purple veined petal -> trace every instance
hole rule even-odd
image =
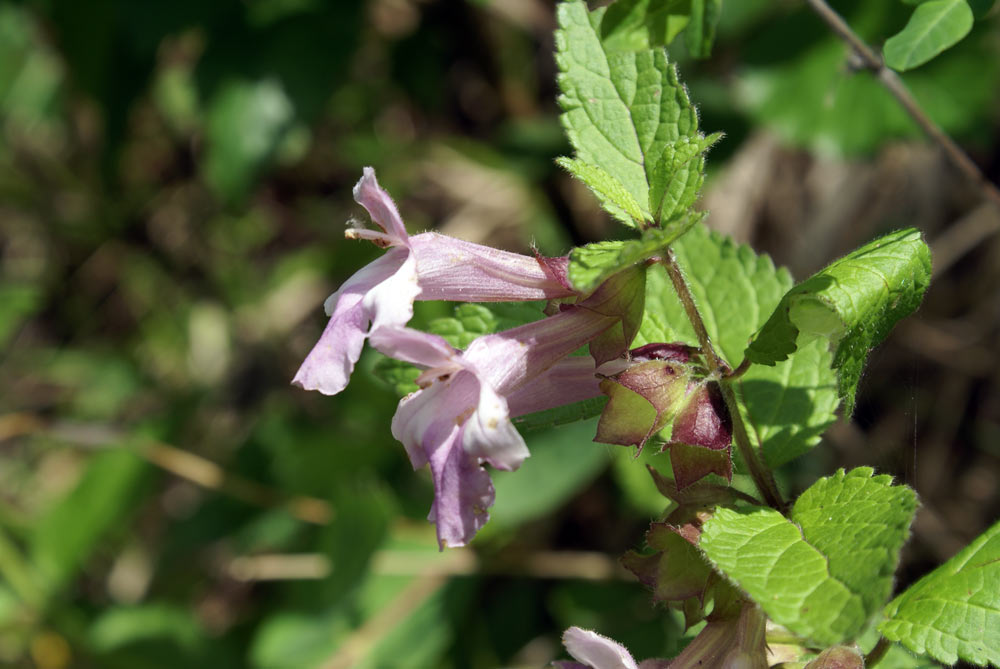
[[[574,626],[567,629],[563,635],[563,643],[570,655],[592,669],[638,669],[637,663],[625,647],[615,641],[591,631],[582,629]]]
[[[495,468],[510,471],[517,469],[530,454],[522,437],[510,421],[507,401],[486,384],[480,382],[478,406],[471,416],[466,420],[463,439],[463,448],[470,454],[485,460]]]
[[[488,520],[488,508],[493,504],[495,495],[492,483],[487,473],[480,465],[476,457],[467,453],[462,446],[464,427],[453,423],[450,432],[436,444],[429,456],[430,466],[435,489],[435,499],[427,519],[435,524],[440,548],[465,546]]]
[[[323,333],[296,373],[292,383],[306,390],[316,390],[329,395],[338,393],[344,389],[359,357],[367,334],[371,313],[365,302],[365,296],[374,287],[394,276],[407,261],[407,251],[403,249],[394,249],[360,270],[347,280],[327,301],[328,312],[331,317]]]
[[[428,463],[428,457],[425,448],[425,439],[448,430],[449,417],[440,415],[433,409],[439,397],[447,393],[449,387],[447,383],[435,383],[428,388],[410,394],[401,399],[391,423],[391,432],[394,438],[403,444],[414,470],[419,469]],[[443,428],[435,423],[442,423],[446,426]],[[454,425],[454,420],[450,421]]]
[[[499,469],[516,469],[529,454],[522,438],[510,422],[506,400],[480,379],[473,366],[464,366],[448,376],[433,380],[429,386],[402,399],[392,422],[392,435],[404,444],[414,468],[430,463],[435,487],[435,502],[429,519],[437,524],[439,543],[443,546],[465,545],[488,519],[488,509],[493,500],[493,489],[488,475],[480,463],[482,459]]]
[[[547,371],[551,366],[574,351],[617,322],[615,318],[584,309],[570,307],[556,315],[503,332],[480,337],[473,341],[466,351],[464,358],[478,369],[484,380],[501,395],[508,396],[529,381]]]
[[[600,396],[601,392],[593,359],[589,356],[573,356],[559,361],[545,372],[520,387],[507,397],[508,408],[511,416],[520,416]]]
[[[422,291],[421,299],[478,302],[515,301],[553,299],[573,296],[574,292],[560,282],[536,258],[501,250],[429,232],[410,237],[409,244],[416,258]]]
[[[406,327],[387,327],[372,331],[370,342],[374,347],[387,356],[425,368],[436,368],[454,365],[461,354],[449,344],[442,337]]]
[[[395,245],[406,246],[409,238],[404,224],[392,199],[379,185],[373,167],[365,167],[361,178],[354,187],[353,192],[354,199],[368,211],[372,219],[386,234],[389,240]]]

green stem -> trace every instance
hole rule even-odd
[[[752,362],[746,356],[739,366],[734,370],[726,374],[725,378],[730,381],[738,379],[740,377],[748,371],[752,365]]]
[[[864,658],[864,666],[867,668],[873,667],[884,658],[891,646],[891,642],[884,637],[880,637],[876,645]]]
[[[785,505],[772,473],[752,445],[743,420],[738,401],[731,386],[725,379],[728,368],[721,360],[715,350],[689,287],[677,262],[673,251],[668,249],[663,258],[663,262],[677,294],[694,329],[710,373],[718,379],[722,395],[733,422],[733,438],[756,486],[765,502],[770,506],[784,512]]]

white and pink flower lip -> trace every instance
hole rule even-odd
[[[347,238],[368,240],[389,251],[354,274],[324,304],[330,319],[322,335],[295,375],[293,384],[330,395],[337,394],[345,388],[367,338],[379,328],[405,326],[412,317],[414,299],[476,302],[520,301],[564,298],[575,295],[566,282],[554,273],[558,265],[539,258],[512,253],[432,233],[424,233],[410,237],[392,199],[378,184],[374,169],[367,167],[353,191],[355,200],[368,211],[378,230],[353,227],[346,232]]]
[[[483,463],[502,470],[516,470],[530,453],[513,424],[510,418],[601,394],[591,357],[566,358],[569,354],[617,322],[613,318],[582,308],[571,308],[551,317],[496,334],[479,337],[463,352],[453,348],[443,338],[407,328],[384,328],[372,333],[370,342],[385,355],[417,365],[423,370],[416,382],[422,387],[401,400],[392,422],[392,435],[403,443],[414,469],[429,464],[435,488],[435,500],[428,519],[436,524],[440,546],[465,546],[485,523],[494,500],[494,490]]]

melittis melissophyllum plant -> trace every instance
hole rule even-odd
[[[661,452],[662,467],[650,468],[651,482],[664,497],[664,515],[650,526],[643,546],[621,560],[652,593],[653,601],[700,630],[677,658],[635,660],[626,648],[594,631],[570,628],[563,637],[572,667],[604,669],[627,667],[860,667],[881,661],[894,642],[943,662],[1000,663],[1000,525],[995,526],[958,555],[889,602],[899,554],[918,504],[913,490],[865,467],[834,472],[787,501],[772,472],[816,446],[839,412],[849,418],[868,352],[885,338],[897,321],[917,310],[931,277],[930,252],[916,229],[889,232],[798,283],[766,257],[709,230],[694,205],[704,180],[705,153],[721,136],[701,134],[695,109],[663,47],[682,30],[694,55],[707,51],[720,1],[623,0],[592,12],[582,0],[560,4],[556,37],[562,121],[576,154],[557,162],[591,189],[606,212],[629,228],[627,239],[588,244],[557,258],[509,253],[431,233],[409,235],[393,202],[367,167],[353,193],[376,227],[348,229],[347,237],[386,247],[384,255],[352,276],[325,304],[330,323],[293,380],[299,386],[333,395],[344,389],[366,341],[387,357],[376,368],[403,396],[390,428],[416,468],[429,467],[436,493],[429,513],[441,547],[466,545],[487,521],[495,493],[486,468],[516,470],[529,455],[521,430],[599,415],[594,441]],[[457,300],[455,318],[434,320],[427,333],[409,327],[414,300]],[[875,650],[864,656],[858,640],[879,640]]]

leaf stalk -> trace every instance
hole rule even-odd
[[[891,646],[891,642],[884,636],[880,636],[879,640],[873,649],[869,653],[864,656],[864,665],[867,669],[875,666],[884,658]]]
[[[772,473],[753,446],[748,435],[737,398],[731,386],[727,381],[727,366],[722,362],[714,348],[703,320],[672,249],[668,249],[663,256],[663,264],[698,338],[701,351],[709,368],[710,375],[718,379],[721,392],[733,423],[733,438],[756,486],[765,502],[772,507],[784,513],[785,505]]]

